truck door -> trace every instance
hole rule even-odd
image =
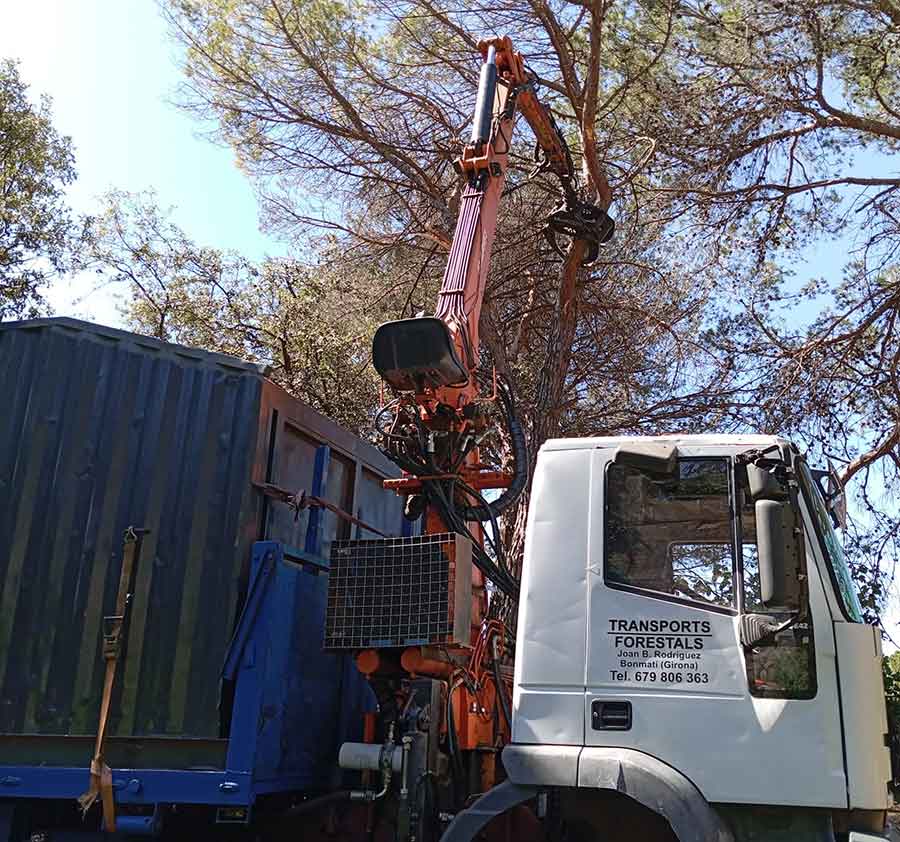
[[[813,563],[800,619],[766,645],[745,652],[740,640],[740,614],[752,612],[759,597],[759,574],[755,564],[755,529],[729,457],[694,448],[680,452],[676,471],[663,472],[612,463],[610,449],[596,449],[593,475],[585,713],[586,746],[624,746],[649,753],[687,775],[710,802],[843,807],[847,801],[836,687],[834,647],[822,585]]]

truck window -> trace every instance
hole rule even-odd
[[[816,676],[812,626],[805,597],[798,610],[800,619],[779,633],[744,651],[748,687],[752,695],[764,698],[797,699],[810,699],[816,695]],[[747,614],[765,614],[773,621],[780,624],[795,618],[792,611],[771,611],[764,606],[761,599],[755,511],[744,476],[739,473],[737,479],[737,493],[740,501],[739,512],[742,613]]]
[[[605,517],[605,580],[609,585],[640,589],[649,593],[727,609],[734,606],[734,555],[727,461],[722,458],[679,459],[677,475],[656,475],[634,467],[611,464],[607,471]]]
[[[800,461],[800,473],[803,495],[810,509],[826,561],[830,567],[831,577],[848,618],[856,622],[863,622],[862,611],[840,541],[833,528],[831,518],[818,485],[814,480],[805,461]]]

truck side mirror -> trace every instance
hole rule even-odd
[[[756,500],[755,507],[761,602],[767,607],[797,607],[799,603],[799,586],[798,573],[800,565],[799,550],[795,528],[796,523],[793,509],[789,501]]]
[[[746,466],[747,478],[751,499],[756,500],[764,499],[773,500],[785,500],[788,496],[787,488],[780,482],[775,472],[751,463]]]

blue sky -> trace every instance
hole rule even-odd
[[[0,34],[0,56],[19,59],[21,76],[30,86],[32,95],[49,94],[53,99],[54,125],[73,139],[78,177],[70,192],[71,205],[78,214],[97,210],[97,197],[112,188],[133,191],[155,188],[160,207],[178,206],[173,219],[197,242],[210,246],[237,249],[252,259],[285,252],[282,246],[259,232],[256,198],[249,180],[237,169],[232,151],[214,144],[201,135],[205,127],[171,104],[180,80],[176,49],[167,34],[167,28],[153,0],[44,0],[40,3],[5,3]],[[108,324],[121,324],[112,289],[91,293],[94,277],[81,277],[55,287],[47,297],[58,315],[79,315]]]

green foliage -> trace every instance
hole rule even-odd
[[[370,410],[376,405],[378,384],[369,363],[369,344],[381,311],[366,299],[364,291],[372,279],[364,273],[331,264],[324,258],[315,263],[268,259],[257,266],[235,253],[197,246],[156,204],[154,194],[113,193],[106,197],[105,207],[88,228],[82,268],[92,268],[107,282],[128,284],[131,295],[126,314],[132,328],[168,341],[228,354],[269,366],[270,377],[294,395],[350,429],[366,432],[371,424]]]
[[[770,661],[765,672],[767,679],[775,685],[789,698],[802,698],[810,693],[812,686],[812,677],[810,667],[810,654],[808,645],[799,645],[795,646],[780,646],[766,651],[762,649],[761,654],[769,656]]]
[[[71,221],[64,200],[64,187],[76,178],[70,139],[59,135],[52,126],[50,102],[45,96],[37,106],[29,100],[27,87],[21,79],[15,62],[3,59],[0,63],[0,319],[36,315],[41,305],[40,287],[64,265],[71,228]]]
[[[892,733],[897,733],[893,729],[900,725],[900,650],[888,656],[883,657],[882,664],[888,719],[892,726]]]

